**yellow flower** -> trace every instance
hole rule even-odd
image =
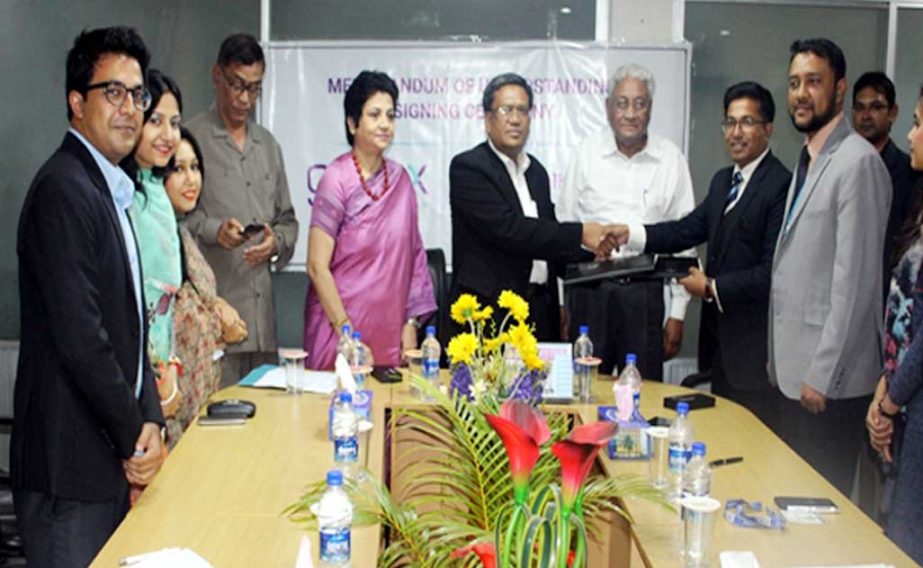
[[[476,337],[470,333],[461,333],[451,339],[447,347],[447,351],[452,363],[470,363],[474,354],[478,347],[478,342]]]
[[[514,318],[521,323],[525,321],[529,315],[529,305],[521,296],[509,290],[505,290],[501,292],[498,302],[499,307],[507,308]]]
[[[502,344],[510,340],[508,333],[504,333],[496,337],[485,339],[484,344],[484,351],[487,353],[492,353],[496,351]]]
[[[526,352],[537,351],[537,341],[528,325],[523,322],[521,322],[516,325],[509,328],[509,335],[510,341],[515,348],[522,354]]]
[[[476,297],[471,294],[461,294],[454,304],[451,307],[451,315],[452,319],[460,324],[465,324],[469,318],[473,318],[476,312],[480,309],[480,305]]]
[[[493,314],[493,308],[490,306],[488,306],[483,309],[472,314],[472,318],[475,322],[487,320],[491,318]]]
[[[537,352],[523,355],[522,359],[526,367],[530,370],[543,370],[545,366],[545,362],[540,357]]]

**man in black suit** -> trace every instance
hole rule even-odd
[[[150,54],[134,29],[109,27],[79,34],[67,58],[66,95],[70,128],[59,148],[36,174],[21,211],[17,242],[21,306],[21,343],[14,399],[11,463],[15,507],[29,566],[87,566],[127,513],[130,484],[145,486],[160,467],[163,417],[146,352],[146,333],[137,249],[126,209],[131,203],[134,184],[116,164],[131,152],[141,134],[143,112],[152,102],[143,82]]]
[[[687,216],[679,220],[631,228],[624,226],[618,240],[642,248],[645,252],[666,253],[678,252],[708,241],[708,259],[705,273],[695,267],[680,282],[691,294],[704,299],[699,335],[699,364],[701,371],[711,370],[712,392],[741,403],[765,420],[766,398],[774,392],[767,375],[767,317],[772,261],[792,173],[768,150],[776,110],[769,90],[754,82],[744,82],[729,87],[724,96],[725,117],[722,123],[726,147],[735,165],[721,170],[714,175],[707,198]]]
[[[533,94],[527,82],[519,75],[508,73],[493,78],[484,90],[483,101],[487,141],[453,158],[450,168],[450,198],[453,234],[453,284],[450,296],[453,301],[462,293],[473,293],[484,303],[495,303],[502,290],[509,289],[523,296],[530,304],[530,319],[535,325],[536,336],[541,342],[561,339],[561,316],[556,279],[559,274],[559,263],[593,259],[581,246],[607,255],[611,246],[605,238],[606,227],[595,223],[557,223],[550,196],[548,175],[541,163],[523,150],[529,134]]]
[[[887,168],[892,181],[893,192],[885,236],[883,285],[885,297],[890,281],[891,269],[898,259],[891,259],[892,251],[899,241],[902,230],[913,208],[913,195],[917,181],[917,174],[911,167],[909,155],[898,148],[890,137],[890,131],[899,113],[894,84],[883,72],[865,72],[854,84],[853,93],[852,119],[855,130],[873,145],[879,153]]]

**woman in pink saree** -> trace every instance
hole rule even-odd
[[[371,348],[376,364],[395,366],[400,364],[403,352],[416,347],[418,322],[437,309],[419,228],[416,197],[408,174],[401,165],[385,157],[384,152],[393,140],[398,89],[393,80],[384,73],[363,71],[354,79],[346,93],[344,103],[347,140],[353,148],[328,165],[315,196],[309,231],[308,272],[310,279],[305,308],[305,349],[308,354],[305,366],[315,369],[333,368],[341,328],[345,323],[362,333],[363,342]]]

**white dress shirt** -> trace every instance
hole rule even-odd
[[[570,165],[557,206],[558,217],[563,221],[573,221],[607,223],[627,223],[631,228],[631,235],[635,235],[634,226],[682,218],[694,208],[694,199],[691,178],[687,162],[679,148],[670,141],[650,132],[645,148],[630,158],[618,149],[612,130],[608,126],[582,140]],[[691,295],[679,284],[672,281],[669,285],[671,301],[667,313],[669,318],[683,320]],[[622,247],[617,256],[629,256],[640,252],[632,247]],[[695,256],[694,250],[684,251],[683,256]]]
[[[488,140],[489,146],[504,165],[515,188],[524,216],[532,218],[538,218],[537,205],[531,196],[525,175],[531,163],[527,154],[522,150],[515,161],[498,150],[489,138]],[[543,260],[533,260],[529,282],[536,284],[546,284],[548,279],[548,271],[547,262]]]

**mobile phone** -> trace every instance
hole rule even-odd
[[[261,224],[248,224],[241,233],[244,236],[248,238],[252,237],[263,232],[264,226]]]
[[[401,371],[393,367],[383,366],[374,366],[372,372],[372,376],[381,383],[397,383],[402,381],[403,377]]]
[[[655,416],[648,421],[651,426],[664,427],[669,427],[673,421],[666,417],[659,416]]]
[[[774,502],[778,506],[780,510],[787,511],[807,513],[838,513],[839,510],[836,504],[829,498],[815,497],[800,497],[780,496],[774,498]]]
[[[700,408],[709,408],[715,406],[715,398],[709,395],[702,393],[695,393],[691,394],[679,395],[664,398],[664,407],[674,410],[679,402],[687,402],[690,411]]]
[[[242,417],[228,417],[206,416],[202,416],[198,418],[197,423],[201,426],[234,426],[243,425],[246,423],[246,419]]]

